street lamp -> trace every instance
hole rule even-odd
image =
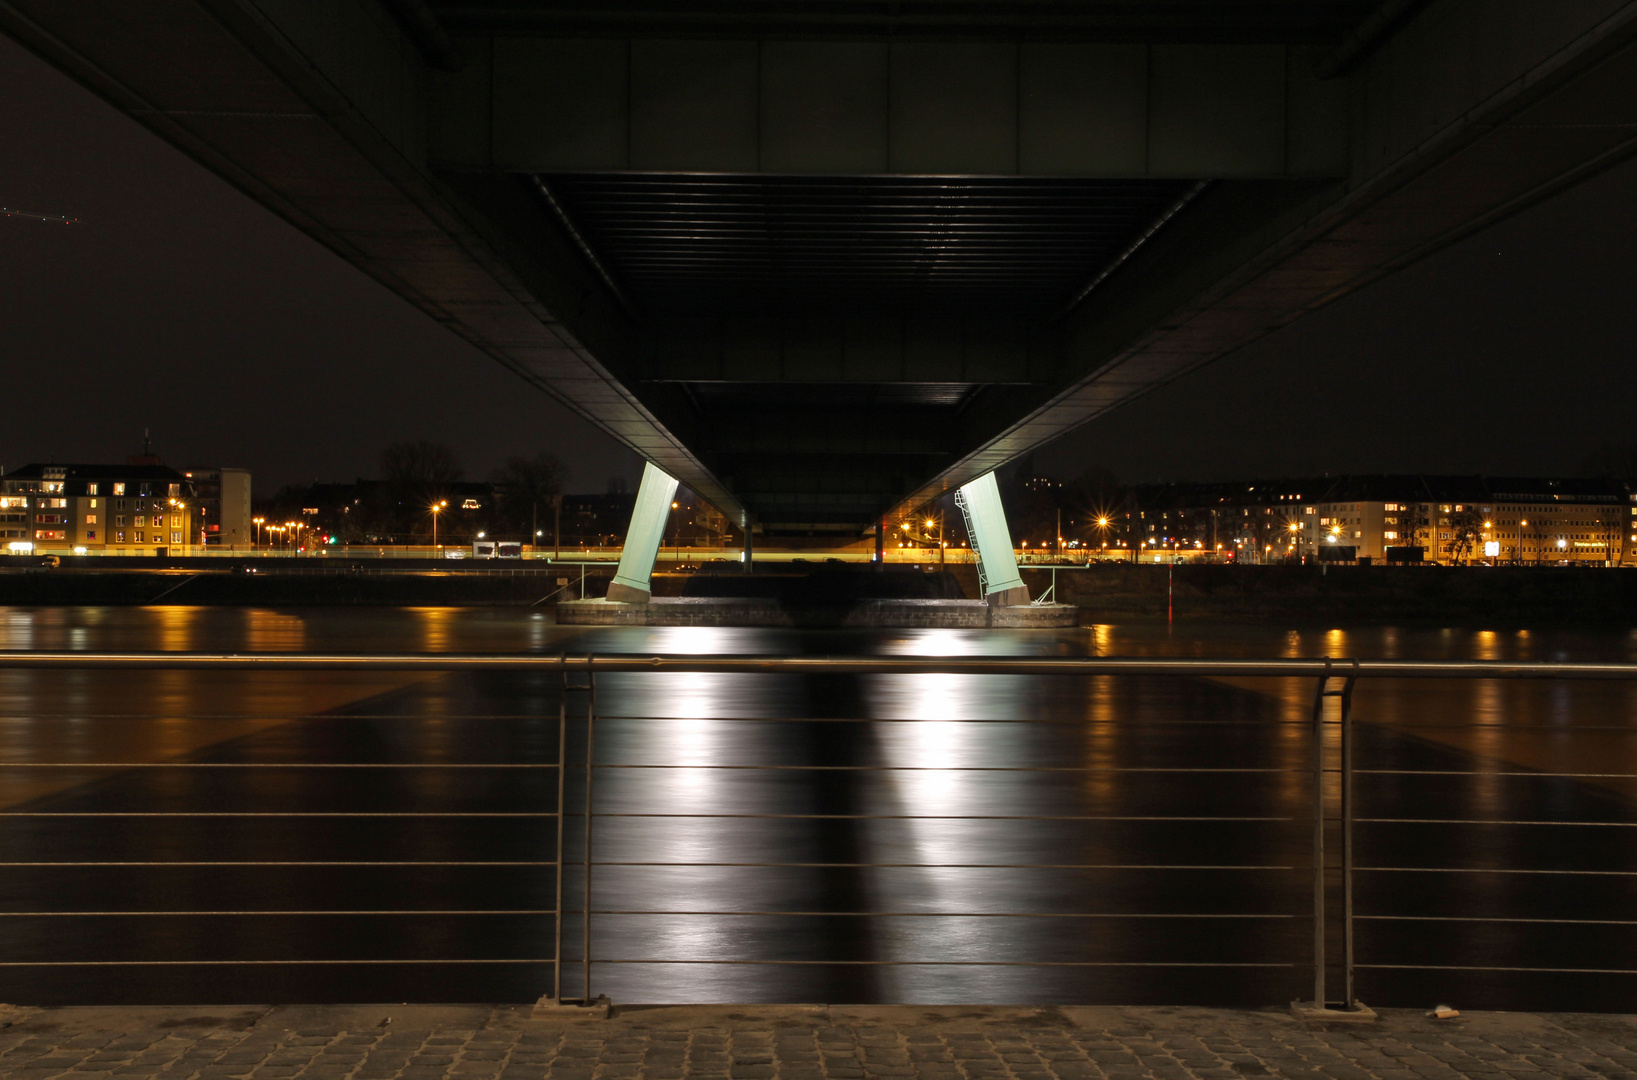
[[[261,532],[265,519],[262,517],[256,517],[252,519],[256,529],[254,546],[259,547],[261,540]]]
[[[447,500],[442,500],[432,504],[430,508],[432,513],[434,558],[436,555],[438,547],[437,533],[438,525],[438,515],[441,510],[447,507]]]

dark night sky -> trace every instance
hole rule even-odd
[[[374,475],[380,447],[399,438],[429,437],[455,446],[470,476],[484,476],[507,455],[549,449],[566,460],[569,490],[600,490],[611,474],[637,475],[636,457],[11,42],[0,40],[0,205],[79,217],[72,228],[0,216],[0,356],[4,356],[0,463],[122,459],[151,427],[157,451],[176,466],[235,465],[253,469],[259,496],[286,482]],[[1593,446],[1636,438],[1630,414],[1637,397],[1637,164],[1606,173],[1077,432],[1036,456],[1041,469],[1068,475],[1099,466],[1126,480],[1227,478],[1344,471],[1553,472],[1573,470]]]

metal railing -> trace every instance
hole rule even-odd
[[[9,872],[26,868],[171,866],[416,867],[512,866],[550,873],[553,906],[490,912],[423,910],[278,911],[280,915],[514,914],[551,920],[551,956],[489,958],[250,960],[20,960],[0,956],[0,968],[191,964],[526,964],[551,968],[550,996],[560,1001],[591,1001],[594,971],[640,965],[857,966],[1092,968],[1294,968],[1306,962],[1294,955],[1222,960],[1039,958],[985,959],[799,958],[764,956],[669,959],[596,953],[592,920],[634,917],[1209,919],[1312,920],[1312,1001],[1355,1008],[1355,971],[1411,968],[1637,975],[1635,969],[1467,964],[1451,966],[1355,958],[1355,925],[1429,918],[1355,910],[1355,877],[1405,872],[1637,876],[1634,869],[1355,865],[1355,826],[1637,827],[1637,817],[1627,821],[1549,821],[1512,816],[1485,819],[1358,816],[1355,785],[1378,778],[1428,776],[1637,781],[1637,772],[1358,768],[1354,690],[1362,679],[1637,680],[1634,663],[1284,659],[675,656],[242,654],[0,651],[0,671],[223,671],[547,673],[560,680],[555,761],[443,762],[4,761],[7,770],[240,769],[533,769],[552,773],[551,809],[478,813],[315,811],[305,816],[342,818],[513,817],[549,821],[554,832],[553,858],[526,860],[304,860],[163,862],[0,859]],[[1314,683],[1308,727],[1308,766],[1195,766],[1080,764],[898,764],[800,761],[685,764],[597,759],[596,731],[601,721],[664,721],[663,717],[598,713],[597,677],[646,673],[833,675],[1037,675],[1305,679]],[[1050,860],[935,862],[741,857],[699,861],[595,857],[596,826],[623,820],[948,821],[1209,823],[1297,828],[1305,816],[1311,824],[1311,865],[1276,858],[1250,862],[1140,863]],[[614,869],[690,868],[730,875],[754,870],[835,872],[944,869],[1110,873],[1311,874],[1311,908],[1280,911],[1163,911],[714,910],[596,901],[593,876]],[[598,804],[596,779],[679,768],[788,776],[951,774],[1053,776],[1131,775],[1266,778],[1280,773],[1301,775],[1310,786],[1303,813],[1177,814],[770,812],[711,813],[608,809]],[[96,811],[78,815],[0,808],[0,823],[23,817],[213,817],[217,811]],[[247,916],[271,912],[177,909],[163,912],[0,911],[0,918],[154,913],[180,917]],[[723,723],[919,723],[913,720],[782,717],[719,719]],[[1531,918],[1511,922],[1602,925],[1612,920]],[[571,731],[583,731],[584,763],[570,762]],[[578,859],[569,858],[567,823],[579,817]],[[579,994],[568,994],[564,969],[579,967]],[[579,876],[578,905],[567,902],[569,876]],[[1482,922],[1491,917],[1452,912],[1436,918]],[[1328,977],[1338,966],[1341,994],[1332,997]],[[573,918],[581,929],[565,943],[565,922]],[[1326,841],[1331,831],[1340,835],[1334,859]],[[1339,936],[1341,960],[1334,965],[1331,942]],[[283,812],[240,816],[295,817]]]

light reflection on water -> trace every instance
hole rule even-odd
[[[1189,924],[1124,919],[1202,905],[1220,914],[1277,914],[1302,910],[1300,872],[1217,875],[1043,868],[1164,862],[1297,866],[1303,856],[1309,681],[1080,678],[927,674],[858,677],[659,672],[598,678],[596,807],[597,859],[594,900],[598,915],[592,951],[603,960],[795,959],[824,961],[811,967],[603,964],[594,976],[617,1000],[1206,1001],[1264,1005],[1300,991],[1287,974],[929,966],[931,960],[1302,957],[1306,927],[1291,921]],[[561,628],[534,611],[494,609],[232,609],[152,607],[0,610],[0,648],[656,653],[711,654],[1358,656],[1637,659],[1637,633],[1358,626],[1097,625],[1061,632],[907,630],[860,633],[728,628]],[[214,755],[531,761],[556,752],[556,676],[410,678],[266,673],[52,673],[0,671],[0,760],[149,761]],[[1364,755],[1375,764],[1471,769],[1470,781],[1399,781],[1360,792],[1380,816],[1502,817],[1519,812],[1637,821],[1627,790],[1615,781],[1528,788],[1501,771],[1637,771],[1637,685],[1404,680],[1364,682],[1355,698]],[[65,769],[45,783],[0,769],[0,805],[100,806],[117,794],[134,804],[263,810],[272,805],[538,809],[502,783],[431,768],[413,776],[209,784],[173,769],[123,776]],[[549,830],[530,824],[407,825],[364,832],[236,827],[229,821],[199,835],[157,824],[98,836],[31,825],[12,850],[191,852],[292,845],[320,858],[377,857],[389,845],[450,857],[537,857]],[[228,875],[195,884],[202,905],[230,886],[291,905],[407,905],[444,887],[449,908],[536,904],[551,884],[520,870],[514,878],[353,877],[348,884],[250,885]],[[1626,865],[1633,830],[1604,829],[1600,847],[1425,827],[1407,832],[1382,825],[1359,840],[1372,859],[1580,860],[1588,865]],[[378,924],[275,923],[243,939],[245,949],[408,947],[502,951],[550,935],[494,922],[429,924],[426,938],[400,939]],[[1485,881],[1374,889],[1361,904],[1471,912],[1580,903],[1586,912],[1627,909],[1635,898],[1590,886],[1565,896]],[[296,996],[530,999],[541,991],[538,970],[507,977],[406,971],[406,983],[286,984],[219,1000]],[[1360,948],[1425,957],[1542,960],[1530,935],[1455,934],[1429,941],[1371,926]],[[1582,939],[1565,930],[1553,952],[1599,963],[1599,949],[1637,969],[1637,939]],[[1118,770],[1176,763],[1277,769],[1257,776],[1179,780]],[[12,879],[0,901],[49,908],[68,899]],[[172,952],[218,948],[184,926],[150,939]],[[1148,820],[1193,813],[1281,819],[1229,825]],[[1373,976],[1372,1004],[1430,990]],[[1520,1004],[1513,987],[1471,983],[1466,999]],[[98,947],[137,948],[150,938],[106,931]],[[136,873],[132,893],[163,898],[166,889]],[[201,984],[172,983],[168,992],[203,1001]],[[1067,921],[1060,914],[1093,909],[1109,919]],[[1007,772],[1022,767],[1080,767],[1078,772]],[[577,858],[577,819],[570,821],[567,857]],[[1600,1007],[1631,1006],[1620,990]],[[44,938],[0,946],[45,949]],[[1023,911],[1057,918],[995,918]]]

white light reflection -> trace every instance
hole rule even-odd
[[[647,907],[673,914],[607,916],[603,923],[625,951],[662,960],[730,960],[755,954],[755,942],[790,925],[777,917],[696,913],[796,910],[813,891],[810,872],[743,865],[811,860],[808,823],[769,815],[803,809],[810,779],[795,772],[769,772],[723,767],[790,762],[782,724],[745,721],[787,717],[801,681],[785,675],[682,672],[641,673],[598,676],[597,760],[612,765],[658,767],[610,768],[598,772],[596,802],[600,814],[596,843],[599,858],[633,865],[610,867],[599,879],[612,907]],[[788,974],[779,969],[660,964],[638,970],[616,968],[606,974],[608,991],[658,1001],[777,997]],[[666,627],[624,637],[622,651],[702,655],[760,652],[768,649],[767,635],[738,628]]]
[[[974,816],[1029,814],[1029,773],[971,772],[972,767],[1012,764],[1026,760],[1029,742],[1022,720],[1033,712],[1033,680],[1019,676],[932,673],[865,678],[867,710],[886,771],[868,802],[871,814],[898,815],[869,822],[862,849],[870,862],[923,864],[917,868],[874,870],[868,890],[882,911],[959,913],[1008,910],[1026,891],[1017,871],[958,868],[951,864],[1026,862],[1030,838],[1016,835],[1028,823],[973,820]],[[1045,921],[974,916],[891,919],[881,931],[884,960],[994,960],[1041,954]],[[907,966],[881,968],[885,999],[920,1002],[1022,1000],[1028,993],[1029,968],[975,968],[953,983],[945,970]],[[918,629],[881,644],[881,652],[903,656],[1019,655],[1036,652],[1038,641],[1021,634],[1000,635],[956,629]]]
[[[944,628],[922,628],[903,631],[899,636],[879,643],[879,652],[887,655],[945,657],[1030,655],[1037,652],[1038,639],[1023,633],[1014,632],[1006,635],[996,635],[988,631]]]
[[[769,652],[768,633],[754,628],[694,626],[651,627],[644,635],[645,640],[640,649],[662,655],[743,655]]]

